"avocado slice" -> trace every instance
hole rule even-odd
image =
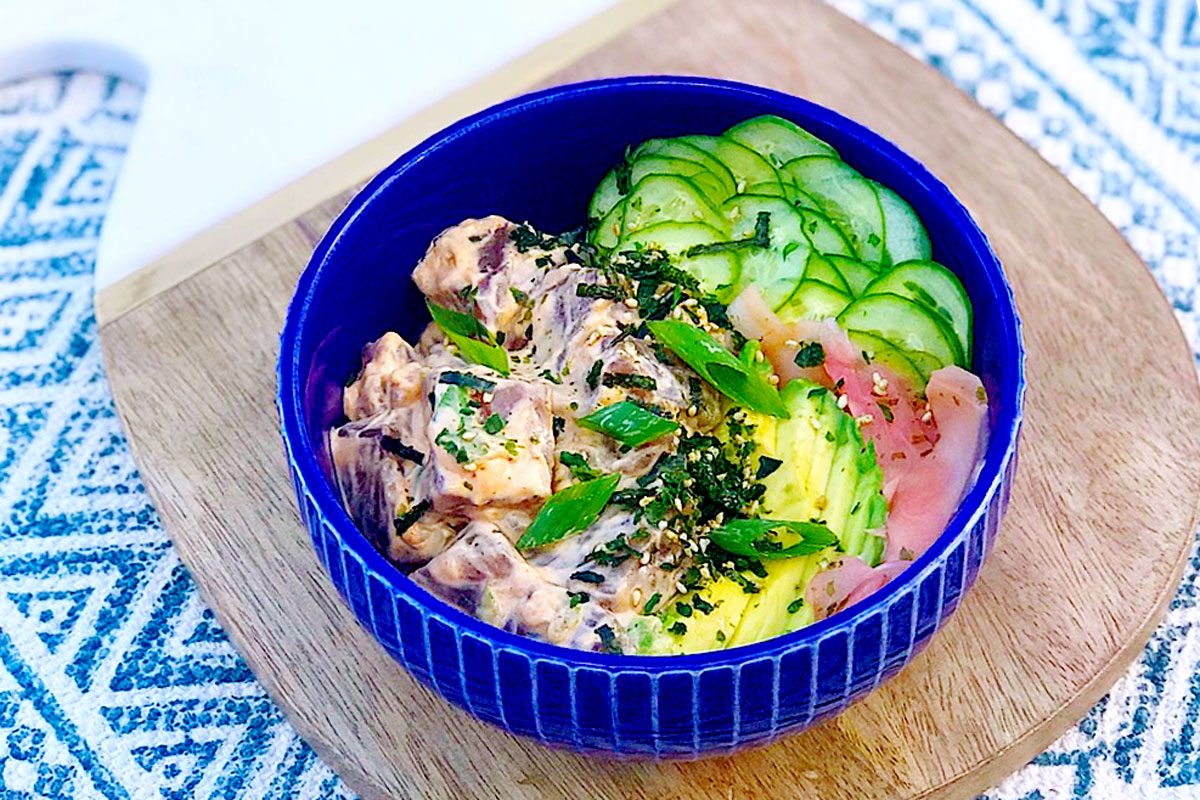
[[[792,418],[776,421],[776,449],[785,465],[763,481],[768,486],[764,501],[771,517],[799,520],[820,519],[842,539],[843,549],[857,556],[865,543],[874,546],[866,534],[867,528],[881,526],[886,508],[881,492],[882,474],[854,419],[837,405],[835,394],[811,382],[794,380],[781,392]],[[746,644],[794,630],[812,621],[814,611],[801,601],[809,583],[835,553],[831,549],[814,555],[765,562],[768,575],[761,583],[760,592],[752,596],[730,644]],[[858,550],[847,547],[847,533],[857,524]],[[795,475],[807,465],[802,491],[797,492]]]

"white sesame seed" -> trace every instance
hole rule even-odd
[[[744,180],[739,180],[736,184],[736,193],[740,194],[744,193],[746,188],[746,184]]]
[[[465,441],[469,442],[474,440],[477,435],[477,431],[468,431],[463,433],[461,438]]]
[[[844,410],[848,405],[848,398],[845,394],[838,397],[837,404],[839,408]]]
[[[809,416],[808,421],[810,425],[814,430],[818,431],[822,428],[819,422],[816,418],[810,417]]]
[[[625,299],[624,304],[629,308],[634,309],[638,308],[639,303],[636,298],[631,297]]]
[[[688,591],[686,586],[680,581],[676,581],[675,587],[680,594],[687,594]]]
[[[767,379],[770,384],[774,386],[778,385],[780,381],[779,376],[775,374],[770,374]]]
[[[698,407],[694,404],[688,407],[687,412],[687,416],[696,416],[698,413]]]
[[[677,496],[674,501],[674,505],[678,512],[683,512],[683,505],[681,499]]]
[[[648,495],[641,498],[638,502],[639,506],[644,507],[648,506],[654,500],[653,496]]]
[[[632,601],[633,605],[637,606],[641,604],[642,594],[640,587],[634,587],[631,593]]]
[[[668,524],[666,520],[661,520],[657,526],[659,530],[666,530]]]
[[[795,348],[799,346],[799,342],[794,339],[786,339],[785,342],[785,346],[791,348]]]
[[[855,418],[855,422],[860,426],[866,425],[872,423],[874,420],[872,414],[864,414]]]
[[[927,424],[932,421],[932,415],[931,411],[926,411],[921,418],[922,422]]]
[[[485,392],[482,398],[484,403],[491,403],[494,398],[494,394],[491,392]]]
[[[640,559],[641,565],[645,565],[649,564],[651,557],[651,551],[645,551],[642,555]]]
[[[756,350],[754,357],[756,362],[761,363],[765,361],[765,356],[761,350]]]

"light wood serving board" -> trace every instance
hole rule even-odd
[[[1200,396],[1191,354],[1152,278],[1115,230],[1053,169],[938,74],[815,0],[684,0],[581,57],[545,84],[607,75],[662,72],[719,75],[781,88],[838,109],[894,140],[945,180],[987,232],[1015,287],[1028,349],[1029,396],[1019,471],[997,548],[954,619],[899,677],[837,719],[771,746],[728,757],[689,763],[616,762],[550,750],[479,723],[419,686],[355,623],[318,566],[296,512],[279,442],[273,402],[277,334],[297,275],[348,193],[307,197],[315,207],[215,262],[165,263],[178,274],[148,273],[101,296],[102,341],[114,393],[145,482],[182,557],[238,649],[299,731],[349,784],[367,798],[888,798],[970,798],[1026,763],[1083,714],[1134,660],[1169,603],[1192,546],[1200,484]]]

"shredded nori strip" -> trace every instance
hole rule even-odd
[[[411,461],[417,464],[423,464],[425,457],[423,453],[406,444],[398,438],[386,435],[380,436],[380,446],[384,451],[403,459]]]
[[[614,373],[610,372],[603,375],[602,381],[603,385],[610,388],[614,387],[633,388],[653,391],[657,389],[657,383],[654,378],[643,375],[628,373]]]
[[[576,580],[587,583],[596,584],[604,583],[605,578],[600,574],[590,570],[581,570],[569,575],[570,579]]]
[[[760,480],[774,473],[782,464],[782,460],[763,455],[765,456],[760,456],[758,469],[756,473],[756,479]]]
[[[475,389],[486,392],[494,390],[496,386],[495,382],[474,374],[455,371],[448,371],[442,373],[439,378],[439,383],[453,385],[457,385],[466,388]]]
[[[593,390],[597,388],[603,366],[603,362],[597,359],[592,365],[586,377],[586,382],[589,388]]]
[[[431,502],[428,500],[423,500],[395,519],[394,524],[397,535],[402,535],[417,522],[422,515],[431,508]]]
[[[794,358],[794,363],[801,368],[808,368],[820,366],[825,360],[825,353],[822,344],[814,341],[805,343],[799,348]]]
[[[622,653],[622,649],[616,639],[615,633],[609,625],[605,624],[596,628],[596,633],[600,640],[602,646],[603,652],[617,654]]]

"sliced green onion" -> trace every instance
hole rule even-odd
[[[656,338],[715,388],[740,405],[775,417],[790,418],[789,413],[778,392],[764,377],[744,364],[711,335],[692,324],[676,320],[660,320],[646,323]]]
[[[749,557],[771,559],[810,555],[839,544],[838,537],[822,523],[764,519],[737,519],[726,523],[708,533],[710,541],[730,553]],[[781,529],[798,536],[799,540],[786,547],[770,533]]]
[[[636,447],[659,438],[678,429],[678,423],[659,416],[632,402],[622,401],[602,408],[577,420],[580,426],[600,432],[631,446]]]
[[[434,322],[443,332],[449,341],[455,345],[465,360],[492,368],[503,375],[509,375],[509,365],[507,351],[497,344],[490,331],[475,317],[435,304],[427,299],[426,304]]]
[[[575,484],[551,495],[531,524],[520,538],[516,546],[522,549],[537,547],[557,541],[573,533],[586,529],[596,520],[609,501],[620,479],[619,474],[611,474],[604,477]]]

